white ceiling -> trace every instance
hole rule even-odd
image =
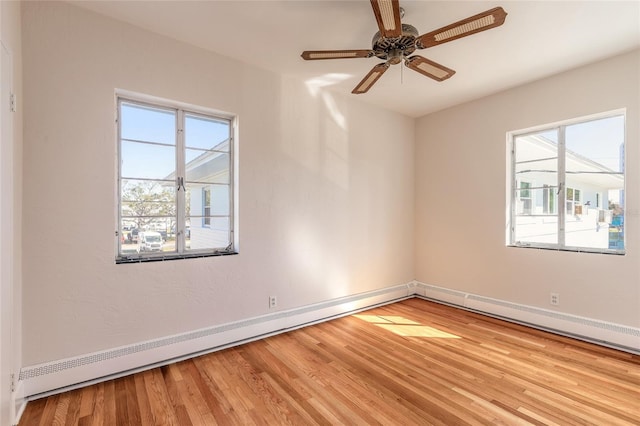
[[[71,1],[77,5],[214,52],[282,74],[294,76],[312,85],[321,86],[347,94],[360,100],[414,117],[419,116],[637,48],[640,44],[640,0],[617,1],[516,1],[512,0],[446,1],[399,1],[406,12],[403,22],[413,25],[422,34],[497,6],[502,6],[508,14],[504,25],[475,35],[415,52],[457,71],[454,76],[443,82],[437,82],[398,65],[391,67],[368,93],[360,95],[350,95],[351,90],[380,59],[375,58],[305,61],[300,58],[302,50],[347,49],[370,49],[372,36],[378,29],[369,0],[333,1],[268,1]]]

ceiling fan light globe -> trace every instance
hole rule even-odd
[[[387,56],[387,60],[389,64],[394,65],[401,63],[404,56],[403,51],[399,49],[392,49],[388,52]]]

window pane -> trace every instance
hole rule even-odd
[[[217,120],[194,115],[185,115],[185,146],[188,148],[198,148],[208,150],[213,149],[228,152],[229,148],[230,122],[226,121]]]
[[[542,204],[543,214],[556,214],[557,212],[556,208],[557,202],[557,187],[548,185],[543,185],[542,198]]]
[[[225,249],[230,243],[230,221],[228,217],[211,217],[209,227],[202,226],[202,217],[189,217],[190,228],[189,243],[186,248],[189,250],[216,249]]]
[[[133,254],[137,252],[137,245],[138,231],[137,226],[135,222],[129,218],[121,218],[120,230],[119,235],[120,235],[120,239],[119,243],[120,247],[120,252],[123,254]]]
[[[525,182],[530,186],[535,187],[539,187],[546,183],[557,187],[558,147],[555,130],[552,132],[544,132],[522,136],[515,137],[515,168],[516,180],[519,182]]]
[[[573,188],[571,199],[567,193],[566,245],[572,247],[610,249],[624,249],[624,116],[616,116],[567,126],[565,131],[566,143],[566,188]]]
[[[175,252],[175,241],[168,242],[166,232],[154,231],[139,231],[136,252],[141,253],[158,253]]]
[[[162,227],[166,230],[171,228],[171,225],[175,223],[176,217],[176,193],[173,184],[167,185],[163,182],[132,180],[124,180],[123,178],[121,192],[121,214],[122,222],[141,230],[158,230]]]
[[[216,216],[228,216],[230,213],[230,202],[229,185],[222,185],[214,184],[210,185],[186,184],[187,216],[193,217]]]
[[[176,151],[174,147],[132,142],[122,141],[121,146],[121,177],[126,178],[164,179],[175,180],[176,158]]]
[[[558,239],[557,195],[558,183],[558,154],[557,131],[553,130],[519,136],[514,139],[515,161],[515,176],[517,184],[514,195],[515,210],[514,227],[514,242],[525,243],[557,244]]]
[[[558,217],[555,208],[555,192],[553,188],[543,187],[530,190],[530,198],[520,200],[519,204],[520,212],[516,214],[515,241],[521,243],[557,244],[558,240]]]
[[[176,136],[176,115],[174,111],[144,106],[123,102],[120,111],[120,124],[121,138],[126,139],[175,145]]]
[[[228,154],[211,151],[206,151],[186,149],[186,182],[214,183],[229,183],[229,177],[230,155]]]
[[[211,215],[229,215],[229,203],[230,199],[229,194],[229,186],[225,185],[211,185]]]

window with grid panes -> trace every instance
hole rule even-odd
[[[124,262],[181,258],[234,253],[233,200],[233,158],[234,116],[212,113],[202,109],[176,106],[169,102],[151,102],[119,97],[117,102],[118,114],[118,191],[119,197],[117,241],[117,262]],[[146,242],[159,240],[161,244]]]
[[[625,172],[624,166],[625,120],[624,110],[558,123],[530,130],[510,133],[510,208],[507,244],[514,246],[624,254]]]

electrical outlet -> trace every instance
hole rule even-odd
[[[551,293],[550,296],[550,304],[553,305],[559,305],[559,294],[557,293]]]
[[[277,300],[276,296],[269,296],[269,308],[275,308],[277,305]]]

